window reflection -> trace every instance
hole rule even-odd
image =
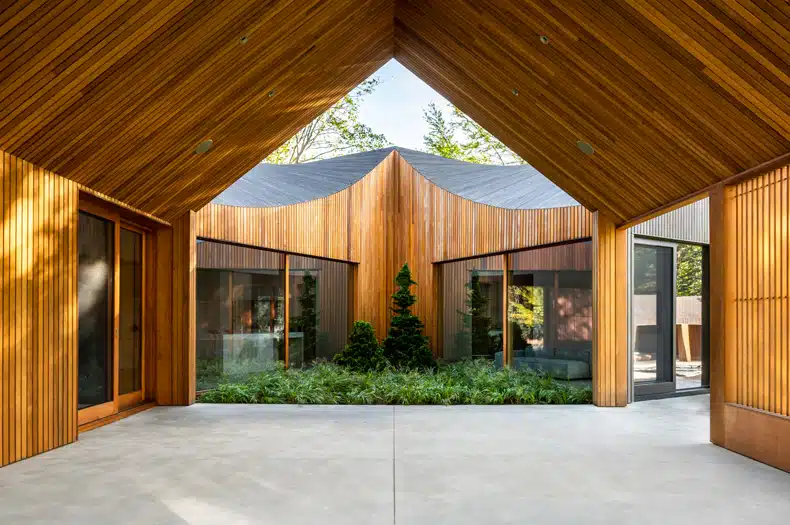
[[[493,360],[501,365],[503,361],[502,322],[503,281],[504,275],[501,255],[442,264],[442,269],[444,348],[442,357],[447,361],[481,358]]]
[[[515,368],[529,368],[547,373],[555,377],[570,380],[590,380],[592,376],[592,260],[591,243],[585,242],[518,252],[509,255],[508,298],[508,345],[511,365]]]

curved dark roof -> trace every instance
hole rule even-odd
[[[283,206],[325,197],[348,187],[365,176],[395,150],[424,177],[443,189],[469,200],[502,208],[519,209],[532,209],[574,206],[578,203],[530,165],[505,166],[472,164],[408,149],[391,147],[319,161],[292,165],[259,164],[211,202],[218,204],[251,207]]]

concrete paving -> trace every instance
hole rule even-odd
[[[625,409],[599,409],[591,406],[547,407],[369,407],[197,405],[187,408],[157,408],[82,435],[77,443],[0,469],[0,524],[48,523],[69,524],[389,524],[619,524],[786,524],[790,513],[790,475],[711,445],[708,441],[708,396],[700,396],[636,403]]]

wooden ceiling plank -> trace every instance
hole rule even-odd
[[[48,162],[40,157],[49,142],[46,137],[68,136],[71,143],[61,145],[61,151],[48,153],[62,162],[52,168],[62,169],[69,156],[80,154],[72,146],[90,129],[95,129],[117,113],[132,111],[135,103],[139,103],[149,85],[145,81],[145,77],[138,77],[133,89],[127,89],[125,93],[116,92],[117,97],[111,98],[107,91],[107,87],[114,84],[103,82],[108,76],[123,77],[121,66],[135,60],[136,53],[149,41],[157,36],[173,34],[187,26],[189,19],[181,9],[188,5],[188,0],[182,0],[182,3],[172,3],[157,14],[155,19],[140,19],[137,25],[127,27],[125,31],[114,36],[120,44],[111,48],[111,54],[101,56],[99,64],[73,81],[67,90],[63,90],[63,96],[68,98],[68,103],[59,102],[52,106],[53,112],[39,122],[26,141],[33,144],[25,147],[28,155],[35,156],[39,162]],[[157,49],[157,56],[168,53],[177,37],[170,39],[169,44]],[[99,115],[83,109],[89,105],[105,109]],[[114,125],[101,128],[111,132],[117,129]],[[179,56],[174,53],[169,58],[173,61],[178,60]],[[80,143],[80,148],[91,145],[89,141]],[[205,9],[211,9],[211,4],[205,4]],[[154,75],[161,70],[151,69]]]
[[[567,4],[565,8],[599,40],[629,63],[642,76],[661,92],[660,104],[651,113],[666,127],[670,136],[687,137],[694,143],[694,154],[699,155],[700,141],[710,137],[716,137],[711,143],[715,154],[725,153],[722,148],[714,145],[724,142],[727,150],[738,155],[737,164],[725,165],[725,169],[731,170],[754,160],[753,145],[746,142],[749,133],[734,135],[726,131],[730,126],[748,129],[748,125],[744,123],[742,114],[733,104],[724,105],[712,87],[695,83],[696,76],[692,75],[689,70],[672,59],[669,55],[657,56],[658,48],[649,49],[639,43],[638,33],[623,33],[630,26],[617,12],[607,10],[607,6],[599,6],[606,19],[612,21],[612,27],[607,30],[596,23],[590,11],[580,11],[582,3]],[[709,161],[710,149],[704,147],[705,155]],[[667,112],[668,107],[678,107],[678,111]],[[766,149],[763,154],[770,155],[775,151]],[[720,120],[726,120],[727,126],[723,129]],[[753,129],[757,133],[760,129],[755,125]],[[710,161],[720,165],[721,161]],[[713,120],[714,114],[718,120]]]
[[[212,34],[217,45],[226,50],[218,55],[212,46],[206,45],[202,54],[190,58],[200,66],[191,72],[188,67],[189,62],[181,61],[178,72],[171,72],[155,87],[144,83],[141,87],[144,91],[135,96],[135,100],[120,108],[125,119],[119,121],[119,127],[125,130],[120,138],[116,132],[112,137],[98,135],[98,141],[101,149],[92,154],[95,160],[101,159],[102,152],[110,149],[119,140],[127,141],[127,145],[131,147],[133,142],[152,135],[156,130],[145,122],[171,114],[179,107],[188,106],[195,103],[188,96],[197,97],[201,91],[209,89],[209,84],[199,75],[207,75],[215,85],[225,85],[228,74],[220,75],[212,74],[212,68],[218,63],[227,62],[227,68],[242,67],[238,56],[242,47],[235,38],[227,34],[234,32],[225,25]],[[123,83],[117,83],[118,91],[104,91],[102,97],[112,97],[122,94]],[[80,158],[81,151],[75,151],[68,158],[60,157],[67,170],[69,158]],[[184,53],[173,50],[157,56],[167,59],[169,55],[177,57]],[[204,99],[215,99],[221,102],[222,93],[216,93],[211,96],[205,93]],[[252,54],[255,48],[252,42],[243,47],[245,53]],[[192,35],[197,40],[206,36],[199,33]],[[179,105],[174,103],[175,95],[183,101]],[[69,121],[68,126],[78,126],[77,122]],[[120,117],[112,113],[111,118],[117,121]],[[146,108],[143,112],[137,110],[137,106]],[[198,114],[192,117],[196,120],[202,120]],[[148,47],[156,47],[154,43],[148,43]],[[122,78],[122,74],[118,73],[113,76]],[[142,135],[138,134],[135,130],[142,131]],[[160,122],[159,128],[166,126]],[[184,41],[178,45],[187,45]],[[184,91],[184,87],[188,87],[189,91]],[[163,65],[156,68],[167,68]],[[149,99],[154,102],[148,104]]]
[[[553,120],[562,125],[569,133],[565,140],[575,144],[575,141],[580,137],[588,140],[592,137],[589,130],[585,131],[578,129],[573,129],[564,124],[573,120],[575,116],[567,112],[563,113],[563,109],[556,107],[545,112],[548,119]],[[478,81],[478,83],[484,82],[483,78],[488,78],[493,77],[497,74],[491,70],[487,70]],[[521,102],[522,96],[529,97],[529,90],[525,89],[521,89],[518,101]],[[539,100],[529,101],[529,106],[539,108],[542,106]],[[544,97],[549,100],[557,98],[548,92],[543,92]],[[627,173],[636,172],[637,174],[640,170],[635,170],[633,166],[629,166]],[[627,141],[626,135],[618,136],[618,141],[622,142]],[[605,147],[600,142],[593,140],[594,145],[598,148]],[[505,79],[498,79],[497,83],[505,82]],[[664,163],[669,159],[669,156],[664,156]],[[584,113],[577,109],[576,114]],[[456,58],[462,60],[460,53]],[[600,115],[595,115],[594,118],[600,118]],[[621,129],[625,129],[625,126],[620,126]],[[658,191],[658,187],[652,189]],[[485,59],[480,62],[487,62]],[[447,27],[444,23],[442,27]],[[514,100],[513,105],[517,104]],[[609,123],[610,129],[612,123]],[[656,195],[655,192],[650,194]],[[576,122],[580,119],[576,118]],[[502,63],[500,61],[496,63]],[[660,167],[660,161],[658,167]],[[589,89],[588,94],[589,97]]]
[[[751,88],[754,86],[745,85],[735,71],[680,28],[679,23],[675,23],[662,13],[650,8],[644,0],[625,0],[632,6],[668,34],[672,36],[687,49],[693,52],[706,66],[710,71],[714,71],[717,76],[724,81],[723,87],[746,103],[750,109],[758,114],[786,139],[790,141],[790,128],[786,125],[790,120],[790,116],[759,91]]]
[[[284,123],[275,126],[279,129],[287,122],[297,123],[285,133],[280,133],[275,140],[251,149],[244,162],[244,172],[248,171],[264,157],[318,115],[322,113],[341,97],[384,64],[392,55],[391,38],[381,36],[381,31],[372,31],[369,39],[360,38],[359,33],[353,35],[346,33],[349,40],[346,45],[341,45],[339,49],[345,49],[348,56],[336,55],[344,62],[349,62],[353,56],[359,56],[359,54],[351,51],[354,44],[360,46],[369,53],[370,59],[364,54],[365,60],[357,61],[359,65],[355,70],[346,69],[343,75],[345,83],[329,96],[310,97],[325,99],[325,104],[319,107],[308,107],[301,110],[299,116],[283,113]],[[332,83],[327,81],[335,76],[335,71],[324,71],[324,60],[315,60],[312,66],[314,73],[310,74],[317,89],[326,90]],[[244,116],[244,107],[238,113],[228,118],[226,125],[217,129],[218,133],[223,133],[223,127],[231,128],[225,133],[231,133],[235,129],[255,129],[251,122],[248,126],[244,120],[256,120],[253,113]],[[234,172],[223,168],[218,168],[213,164],[206,169],[218,174],[217,182],[223,189],[233,183],[236,177],[227,175]],[[213,191],[211,195],[201,196],[201,202],[208,202],[216,195]],[[173,202],[183,202],[183,198],[173,195]],[[294,89],[286,90],[287,94],[295,93]],[[193,162],[201,162],[196,157]],[[221,157],[215,156],[221,163]],[[192,173],[200,173],[196,170]]]
[[[506,142],[512,148],[543,173],[552,178],[556,183],[580,196],[581,202],[592,209],[608,209],[604,202],[605,189],[598,195],[602,188],[585,187],[569,174],[561,165],[567,165],[567,160],[560,165],[560,160],[569,153],[559,153],[556,144],[542,146],[549,149],[551,155],[544,156],[535,144],[544,140],[541,130],[536,129],[530,134],[531,122],[516,122],[512,119],[507,122],[500,120],[491,112],[484,113],[480,100],[488,107],[494,108],[500,103],[487,100],[491,96],[479,92],[476,97],[469,97],[455,87],[447,88],[455,83],[437,70],[428,71],[426,63],[427,51],[422,48],[411,50],[405,34],[399,34],[396,27],[396,58],[405,66],[422,78],[428,79],[429,85],[461,108],[474,119],[487,124],[489,128]],[[505,131],[509,126],[520,125],[518,134],[511,130]],[[615,208],[610,210],[613,216],[626,215]],[[519,141],[518,136],[529,137],[529,142]],[[431,64],[440,64],[438,60],[431,60]],[[444,63],[445,68],[450,67]]]
[[[211,126],[216,137],[221,131],[217,127],[221,127],[223,122],[228,121],[228,115],[232,115],[234,111],[245,111],[246,106],[255,104],[255,98],[262,100],[260,101],[269,102],[265,91],[261,90],[253,97],[232,96],[227,97],[216,96],[212,98],[220,104],[215,110],[211,106],[207,106],[204,112],[209,114],[222,112],[223,117]],[[171,112],[169,117],[171,121],[169,126],[161,126],[167,128],[169,132],[173,132],[178,133],[180,127],[190,125],[187,121],[179,116],[177,112]],[[243,76],[238,77],[237,84],[247,78],[251,79],[251,84],[256,84],[260,82],[255,78],[257,74],[255,70],[251,70]],[[171,154],[180,156],[187,155],[191,155],[191,144],[177,152],[171,152]],[[220,85],[225,84],[223,77],[214,80]],[[280,66],[286,71],[290,64],[284,63]],[[203,86],[207,92],[212,92],[212,86]],[[331,37],[332,33],[322,30],[321,33]],[[245,101],[242,105],[234,104],[233,101]],[[199,85],[197,82],[186,83],[191,86]],[[231,104],[226,104],[221,101],[228,99]],[[242,88],[240,92],[249,91],[247,88]],[[331,20],[326,21],[327,26],[331,25]],[[189,111],[189,108],[184,108],[183,111]],[[159,119],[166,123],[167,119]],[[277,71],[273,72],[276,76]]]
[[[0,13],[0,42],[4,41],[4,37],[10,30],[18,25],[43,4],[45,0],[34,0],[30,1],[24,1],[14,2],[4,8]],[[2,46],[0,46],[0,53],[2,50]]]
[[[54,115],[60,114],[69,109],[73,101],[82,97],[91,79],[96,77],[102,70],[110,66],[112,61],[122,57],[126,48],[122,45],[111,48],[110,53],[96,60],[88,60],[96,57],[90,55],[57,76],[57,81],[46,81],[47,89],[35,89],[35,98],[29,98],[25,106],[19,106],[14,114],[8,116],[2,123],[13,127],[13,132],[20,138],[14,142],[14,148],[45,127],[46,123],[51,121]],[[131,25],[124,28],[120,35],[125,36],[128,45],[143,37],[139,32],[135,33],[137,26]],[[149,19],[147,24],[163,23],[169,20],[162,15],[171,13],[165,9],[159,12],[159,19]],[[10,133],[7,127],[0,127],[0,136]],[[181,4],[173,2],[170,7],[175,7]],[[45,103],[38,105],[34,104],[43,99]],[[87,64],[86,69],[79,69],[82,64]],[[151,25],[143,25],[143,30]],[[184,4],[190,0],[181,0]]]

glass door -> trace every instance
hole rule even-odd
[[[80,211],[78,232],[78,405],[82,419],[94,420],[111,414],[115,411],[114,402],[114,345],[113,322],[114,314],[115,254],[114,223],[106,219]]]
[[[144,306],[143,263],[145,252],[145,231],[132,225],[122,224],[118,214],[89,202],[81,203],[78,237],[78,335],[78,423],[83,425],[142,403],[144,399]]]
[[[675,391],[676,378],[675,369],[675,249],[673,245],[639,239],[634,243],[633,264],[632,329],[632,353],[634,392],[636,398]]]
[[[124,224],[120,231],[120,276],[118,362],[118,392],[120,409],[139,404],[143,398],[143,265],[144,233]]]

